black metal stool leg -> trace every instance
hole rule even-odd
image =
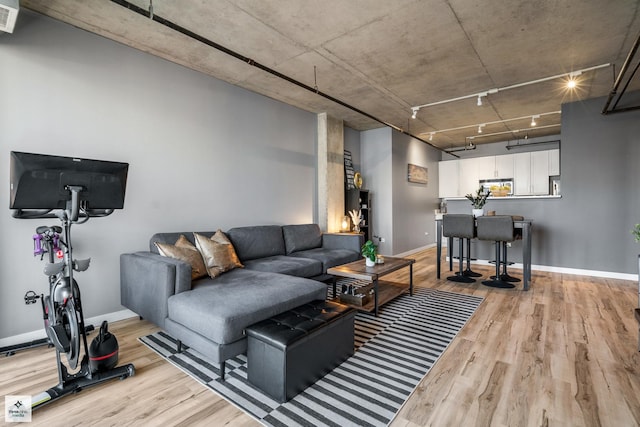
[[[463,274],[463,257],[464,243],[463,238],[459,238],[459,270],[456,275],[447,277],[447,281],[448,280],[461,283],[471,283],[475,282],[475,279],[468,277]]]
[[[482,284],[486,286],[498,288],[514,288],[515,286],[513,284],[499,279],[500,273],[501,256],[500,252],[501,242],[497,241],[496,242],[496,275],[491,277],[496,277],[495,279],[482,281]]]
[[[467,249],[466,265],[466,269],[467,270],[463,271],[463,275],[470,277],[482,277],[482,274],[472,271],[470,267],[471,251],[471,239],[466,239],[467,241],[466,247]]]
[[[507,267],[508,263],[507,250],[508,245],[507,242],[502,242],[503,254],[502,261],[503,269],[502,274],[499,275],[499,280],[507,282],[518,282],[522,281],[519,278],[512,276],[507,273]],[[492,280],[496,278],[496,276],[491,276]]]

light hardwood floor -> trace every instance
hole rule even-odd
[[[440,281],[435,278],[435,249],[415,253],[414,278],[415,285],[483,296],[485,301],[400,411],[392,426],[640,426],[640,373],[637,325],[632,311],[638,304],[636,282],[534,271],[530,291],[489,289],[479,284],[459,284],[446,281],[447,270]],[[61,399],[35,411],[31,425],[66,426],[118,425],[255,426],[257,422],[162,359],[136,339],[157,329],[147,322],[131,319],[110,325],[120,344],[120,363],[135,363],[136,375],[123,381],[115,380]],[[38,348],[0,359],[0,394],[36,394],[56,384],[55,354],[52,349]],[[473,268],[487,275],[492,271],[486,267]],[[402,279],[406,274],[399,272],[395,278]]]

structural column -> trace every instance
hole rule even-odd
[[[344,200],[344,136],[343,121],[329,116],[325,113],[320,113],[318,117],[318,124],[317,128],[318,138],[317,168],[318,178],[318,223],[321,229],[328,232],[340,232],[340,223],[345,211]]]

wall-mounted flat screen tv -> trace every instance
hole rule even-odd
[[[126,163],[11,151],[10,159],[10,209],[33,209],[44,210],[65,209],[71,196],[68,186],[82,187],[79,193],[80,204],[83,209],[122,209],[124,204],[128,167]]]

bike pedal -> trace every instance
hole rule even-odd
[[[25,293],[24,300],[26,305],[33,304],[40,298],[41,298],[41,295],[37,295],[34,291],[28,291]]]

